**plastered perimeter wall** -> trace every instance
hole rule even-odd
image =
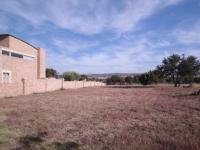
[[[47,78],[43,79],[33,80],[22,80],[22,81],[18,83],[4,84],[0,84],[0,97],[6,97],[22,95],[26,95],[36,93],[40,93],[58,90],[63,89],[74,89],[86,87],[101,86],[105,86],[105,84],[100,82],[90,81],[63,81],[63,79]]]
[[[40,93],[48,91],[46,89],[46,81],[43,79],[39,79],[37,80],[24,80],[24,84],[23,82],[24,88],[23,95],[26,95],[34,93]]]
[[[61,79],[49,78],[51,79],[46,79],[46,83],[47,89],[45,90],[49,91],[53,91],[57,90],[62,89],[62,84],[63,80]]]
[[[0,85],[0,97],[9,97],[23,95],[23,86],[22,82],[18,83],[9,84],[5,86],[1,84]]]

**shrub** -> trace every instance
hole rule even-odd
[[[128,76],[124,78],[126,79],[125,80],[126,84],[132,84],[134,79],[132,78],[134,77]]]
[[[57,78],[58,74],[56,70],[52,68],[47,68],[46,71],[46,77],[48,78],[49,77],[53,77]]]
[[[125,82],[123,78],[116,75],[114,75],[112,76],[106,80],[107,85],[115,85],[120,84],[121,85],[125,83]]]
[[[145,73],[139,76],[139,80],[142,85],[147,85],[151,84],[156,83],[158,82],[158,78],[157,77],[154,73],[150,71],[151,72]]]
[[[88,77],[85,75],[81,75],[79,80],[81,81],[86,80],[88,80]]]
[[[64,80],[67,81],[71,81],[80,80],[81,79],[81,75],[79,73],[75,72],[64,72],[63,75]]]

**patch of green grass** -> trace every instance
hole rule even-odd
[[[19,137],[20,137],[20,135],[19,131],[13,130],[15,129],[11,129],[9,128],[4,126],[0,126],[0,149],[6,149],[4,150],[9,149],[10,149],[10,147],[14,144],[15,144],[16,139]]]

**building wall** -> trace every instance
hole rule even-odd
[[[8,47],[9,49],[24,53],[31,55],[33,55],[37,57],[37,49],[26,43],[22,41],[11,36],[9,36],[9,47]]]
[[[10,71],[11,71],[11,81],[12,83],[16,83],[20,81],[24,78],[25,79],[37,79],[37,61],[35,60],[25,60],[20,58],[16,58],[14,57],[1,55],[2,63],[2,69],[1,73],[3,70]],[[35,57],[34,59],[36,59]]]
[[[45,50],[41,48],[38,48],[38,63],[37,61],[38,65],[37,67],[38,75],[38,79],[43,78],[47,77],[46,76],[46,66],[45,59],[46,57]]]
[[[43,49],[37,49],[30,45],[20,40],[15,38],[15,37],[10,36],[8,37],[3,39],[3,41],[1,38],[0,45],[0,75],[0,79],[2,82],[2,72],[3,70],[10,71],[11,73],[11,82],[15,83],[20,81],[24,78],[25,79],[34,80],[47,77],[46,76],[45,65],[45,50]],[[20,58],[9,56],[2,55],[1,52],[2,49],[10,51],[10,50],[13,51],[29,55],[35,57],[31,59],[33,60],[27,60]]]
[[[0,37],[0,46],[7,47],[9,47],[9,37]]]

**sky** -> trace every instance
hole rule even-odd
[[[18,37],[32,44],[37,47],[45,48],[47,57],[46,63],[48,67],[54,68],[61,73],[65,71],[75,71],[86,74],[95,73],[142,73],[153,69],[159,64],[161,64],[163,58],[173,54],[194,55],[200,59],[200,0],[0,0],[0,34],[8,33]]]

